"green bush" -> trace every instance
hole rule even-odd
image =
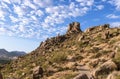
[[[119,71],[120,69],[120,49],[119,47],[115,56],[115,58],[113,58],[113,61],[117,64],[118,68]]]
[[[109,44],[113,44],[117,41],[116,40],[113,40],[109,41]]]
[[[79,47],[86,47],[89,43],[89,41],[81,41],[78,43]]]
[[[66,53],[62,52],[55,52],[51,58],[51,62],[55,63],[53,62],[58,63],[59,63],[66,60],[67,56]]]

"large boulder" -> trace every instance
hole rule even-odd
[[[38,66],[34,68],[33,71],[33,79],[39,79],[43,77],[43,69],[39,66]]]
[[[89,79],[87,75],[83,73],[81,74],[80,74],[73,78],[74,79]]]
[[[77,33],[82,32],[80,28],[80,23],[78,22],[72,22],[74,23],[70,23],[68,27],[67,34],[73,33]]]
[[[93,71],[93,73],[92,73],[94,77],[97,77],[103,75],[107,75],[113,71],[117,69],[117,65],[111,60],[108,61],[104,63]]]
[[[112,73],[108,75],[107,79],[120,79],[120,71],[116,71],[112,72]]]

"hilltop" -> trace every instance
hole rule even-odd
[[[34,50],[30,53],[24,56],[18,57],[18,59],[14,60],[10,63],[8,64],[1,70],[4,77],[4,79],[40,79],[35,76],[37,76],[41,75],[42,79],[120,79],[120,40],[120,28],[111,28],[110,29],[109,24],[100,25],[91,27],[87,29],[83,32],[80,28],[81,27],[79,22],[73,22],[68,25],[68,29],[65,35],[58,35],[58,36],[46,39],[44,42],[41,42],[40,46]],[[41,73],[36,72],[41,70]],[[37,78],[33,78],[33,74],[35,77]]]

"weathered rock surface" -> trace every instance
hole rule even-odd
[[[112,73],[108,75],[107,79],[120,79],[120,71],[116,71],[112,72]]]
[[[68,27],[67,34],[73,33],[77,33],[82,32],[80,28],[80,23],[78,22],[72,22],[74,23],[70,23]]]
[[[96,26],[86,29],[86,31],[84,32],[86,32],[99,31],[104,30],[109,28],[109,24],[103,24],[105,25]]]
[[[93,76],[96,77],[99,75],[104,75],[108,74],[113,71],[117,69],[117,67],[115,63],[111,60],[108,61],[104,63],[99,67],[94,70],[93,72]]]
[[[38,66],[34,68],[33,71],[33,79],[39,79],[43,77],[43,69],[39,66]]]

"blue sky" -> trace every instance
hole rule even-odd
[[[49,38],[55,36],[59,33],[61,34],[65,34],[66,30],[67,27],[70,22],[76,21],[81,23],[81,29],[84,30],[92,26],[108,23],[112,26],[110,27],[115,27],[120,25],[120,0],[0,0],[0,48],[4,48],[10,51],[15,50],[17,50],[29,52],[33,50],[39,46],[40,42],[46,40],[44,39]]]

